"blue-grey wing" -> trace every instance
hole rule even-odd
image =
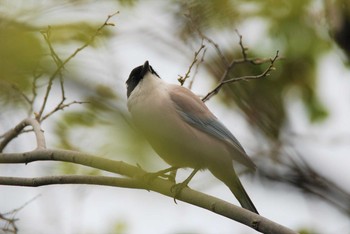
[[[217,118],[203,119],[202,119],[196,115],[194,115],[190,113],[179,110],[178,111],[178,112],[185,121],[196,128],[222,140],[227,140],[235,146],[236,148],[245,153],[245,152],[242,146],[239,142],[234,136]]]
[[[187,123],[195,128],[212,136],[218,139],[228,142],[239,155],[235,155],[235,160],[239,161],[245,165],[250,168],[255,168],[254,164],[245,152],[242,146],[239,142],[227,128],[215,117],[201,100],[189,90],[184,88],[180,86],[174,86],[173,90],[170,92],[170,96],[176,107],[179,114]]]

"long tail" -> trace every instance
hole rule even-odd
[[[213,167],[208,169],[213,173],[213,175],[226,184],[237,199],[243,208],[247,209],[257,214],[259,214],[256,208],[247,193],[240,181],[233,168],[227,169],[221,168]]]
[[[235,196],[243,208],[247,209],[257,214],[259,214],[257,210],[247,193],[237,176],[235,176],[235,178],[228,184],[229,183],[225,183],[229,188],[231,191]]]

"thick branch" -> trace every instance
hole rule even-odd
[[[61,176],[52,176],[33,178],[11,177],[0,177],[0,185],[19,186],[36,187],[48,185],[59,184],[86,184],[101,185],[117,187],[130,188],[144,188],[139,180],[132,179],[126,178],[121,178],[106,176],[96,176],[74,175],[65,175]]]
[[[129,165],[120,161],[116,161],[73,151],[55,150],[37,150],[25,153],[16,153],[0,154],[0,163],[27,163],[35,161],[62,161],[75,163],[127,176],[133,179],[123,180],[116,178],[105,177],[107,181],[102,185],[117,186],[112,183],[119,183],[124,185],[123,187],[136,188],[140,184],[139,188],[151,190],[170,197],[175,196],[171,191],[171,187],[175,184],[167,180],[156,178],[149,184],[142,183],[142,179],[145,172],[137,167]],[[203,208],[211,211],[246,225],[256,230],[267,234],[272,233],[291,234],[295,232],[285,227],[247,210],[231,204],[214,197],[195,191],[189,188],[184,188],[181,192],[177,199]],[[99,184],[97,180],[104,180],[99,177],[90,177],[89,179],[91,184]],[[38,185],[40,180],[48,182],[49,179],[34,179]],[[76,177],[76,179],[84,179],[81,177]],[[69,181],[68,177],[65,182]]]
[[[36,138],[37,145],[37,149],[44,149],[46,148],[46,144],[44,135],[42,130],[41,129],[40,125],[36,119],[31,118],[27,118],[22,121],[14,128],[2,135],[3,139],[0,143],[0,154],[10,141],[17,137],[26,126],[31,125],[33,128]]]

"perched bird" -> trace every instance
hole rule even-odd
[[[223,125],[197,96],[188,89],[178,85],[169,84],[162,80],[152,67],[147,60],[144,64],[133,69],[126,83],[127,87],[127,105],[133,121],[136,127],[145,137],[160,157],[170,165],[177,168],[185,168],[187,167],[195,169],[193,174],[199,170],[204,169],[209,169],[214,176],[226,184],[238,200],[242,207],[258,214],[258,212],[241,183],[233,167],[233,163],[240,163],[251,169],[255,170],[255,165],[247,155],[239,142],[227,128]]]

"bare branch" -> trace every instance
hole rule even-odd
[[[34,103],[36,99],[37,95],[37,81],[41,76],[43,74],[39,73],[37,75],[34,71],[32,85],[32,98],[30,100],[30,106],[28,110],[28,116],[29,118],[32,114],[34,109]]]
[[[241,53],[243,58],[239,59],[232,59],[230,63],[227,58],[222,51],[217,43],[202,32],[199,27],[196,26],[192,17],[191,11],[189,8],[189,14],[185,15],[189,20],[192,27],[197,33],[201,39],[206,41],[214,47],[218,56],[221,60],[225,68],[226,68],[223,74],[219,80],[219,84],[215,88],[215,89],[209,92],[202,100],[204,102],[210,99],[210,98],[218,93],[224,84],[244,80],[258,79],[264,77],[268,76],[270,71],[274,69],[273,64],[279,57],[277,52],[275,58],[271,59],[252,58],[248,58],[247,52],[248,48],[244,46],[243,41],[243,37],[237,29],[235,31],[239,37],[239,45],[241,49]],[[258,65],[262,64],[270,61],[270,65],[262,74],[255,76],[246,76],[227,80],[228,77],[233,68],[238,64],[251,63],[249,64]]]
[[[83,104],[88,103],[90,102],[78,101],[72,101],[72,102],[64,104],[65,103],[61,102],[51,111],[44,116],[42,117],[41,121],[43,121],[58,111],[70,106],[74,104]]]
[[[120,12],[116,12],[108,16],[105,21],[95,32],[85,44],[78,48],[66,59],[60,63],[59,64],[56,69],[54,73],[50,76],[49,81],[44,98],[44,99],[39,112],[36,116],[37,119],[40,123],[42,120],[43,112],[44,112],[49,95],[52,87],[53,81],[56,77],[61,71],[65,65],[81,51],[90,45],[100,33],[103,28],[107,26],[114,26],[114,24],[109,22],[110,19],[114,16]],[[61,85],[63,84],[61,81]]]
[[[214,47],[218,55],[219,56],[226,67],[229,65],[228,59],[226,58],[224,54],[221,50],[218,44],[213,41],[212,39],[207,36],[201,31],[199,27],[196,26],[192,17],[191,11],[189,8],[189,14],[185,14],[185,16],[189,19],[191,27],[194,29],[202,40],[202,41],[204,40],[206,41]]]
[[[49,48],[50,52],[50,54],[52,58],[56,64],[57,68],[61,66],[62,62],[58,55],[54,49],[50,40],[51,32],[51,28],[52,27],[48,26],[48,29],[44,31],[41,32]],[[61,100],[59,104],[57,105],[59,106],[64,102],[66,98],[65,95],[64,86],[64,82],[61,70],[59,73],[59,77],[61,90]]]
[[[4,215],[3,216],[0,212],[0,220],[2,220],[6,222],[2,228],[0,230],[1,230],[5,233],[10,233],[17,234],[18,230],[16,223],[17,220],[18,222],[18,219],[14,218],[13,217],[9,218]]]
[[[14,214],[12,213],[17,213],[24,208],[29,204],[31,203],[40,197],[42,195],[38,194],[40,195],[37,195],[29,200],[19,207],[10,211],[10,212],[3,213],[3,215]]]
[[[275,57],[271,59],[270,60],[270,64],[268,68],[262,73],[260,75],[252,76],[246,76],[234,78],[227,80],[225,80],[225,77],[227,77],[230,70],[231,69],[227,69],[224,74],[221,82],[211,91],[203,98],[202,99],[203,102],[208,101],[212,96],[216,95],[225,84],[231,83],[244,80],[245,81],[251,80],[254,79],[258,79],[269,76],[271,71],[275,69],[274,66],[275,61],[278,59],[279,55],[279,51],[277,51]]]
[[[51,34],[51,28],[49,25],[48,27],[45,31],[41,31],[42,36],[43,34],[44,39],[48,46],[50,51],[51,56],[58,67],[62,64],[62,61],[57,54],[54,49],[50,40]]]
[[[200,53],[205,47],[204,43],[203,45],[203,39],[200,47],[194,54],[194,57],[190,66],[189,67],[189,68],[184,76],[180,76],[180,74],[178,80],[179,82],[182,87],[185,82],[189,77],[189,75],[193,66],[195,65],[198,60],[197,58]]]
[[[3,150],[11,140],[17,137],[26,126],[31,125],[33,128],[36,137],[37,145],[37,149],[45,149],[46,147],[45,138],[43,132],[39,123],[36,119],[31,118],[27,118],[22,121],[14,128],[10,130],[0,137],[4,139],[0,142],[0,154]]]
[[[62,161],[75,163],[130,177],[139,181],[139,183],[143,183],[145,172],[139,168],[120,161],[116,161],[86,154],[78,152],[62,150],[36,150],[24,153],[14,153],[0,154],[0,163],[27,163],[35,161]],[[193,190],[189,188],[184,188],[178,196],[178,200],[180,200],[208,210],[246,225],[260,232],[266,233],[295,234],[297,233],[292,230],[247,210],[216,198]],[[143,184],[140,188],[157,192],[172,198],[175,194],[171,189],[174,184],[170,181],[159,178],[155,178],[150,184]],[[121,180],[127,183],[134,180]],[[114,179],[113,178],[109,181],[113,183]],[[129,183],[126,185],[132,187]]]
[[[0,185],[17,186],[36,187],[49,185],[60,184],[85,184],[100,185],[117,187],[130,188],[136,188],[141,189],[146,187],[139,180],[127,178],[120,178],[108,176],[101,176],[79,175],[63,175],[59,176],[52,176],[32,178],[14,177],[0,177]]]
[[[204,62],[204,58],[207,50],[207,48],[205,48],[202,54],[202,56],[199,62],[196,63],[195,71],[193,75],[191,80],[190,81],[188,88],[189,89],[191,90],[197,74],[199,69],[199,66]]]
[[[11,233],[17,233],[18,231],[18,229],[16,223],[18,220],[16,217],[17,213],[25,207],[30,203],[37,199],[40,195],[38,195],[36,196],[25,203],[21,206],[8,212],[4,213],[0,213],[0,220],[4,220],[6,223],[3,228],[0,229],[4,231],[4,232]]]
[[[17,85],[13,84],[11,84],[11,86],[15,91],[19,93],[24,100],[30,105],[31,103],[29,97],[19,89]]]
[[[235,30],[237,34],[239,37],[239,43],[241,50],[241,51],[243,58],[244,61],[247,61],[247,55],[246,51],[249,49],[243,45],[243,37],[239,32],[237,29]]]

